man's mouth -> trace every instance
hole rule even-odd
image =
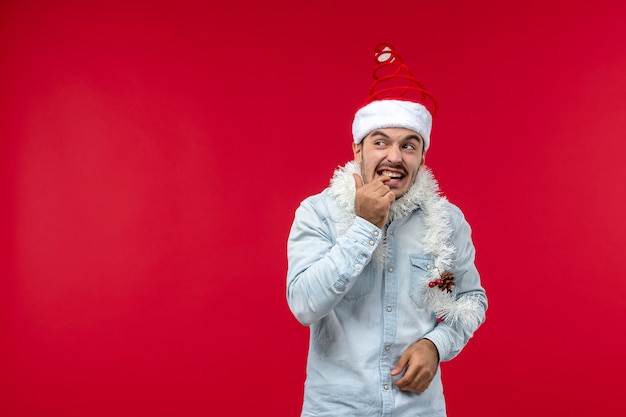
[[[404,174],[400,172],[395,171],[383,170],[377,171],[378,176],[379,175],[385,175],[389,177],[393,180],[399,180],[403,178]]]

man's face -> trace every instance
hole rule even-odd
[[[353,144],[354,160],[361,165],[361,174],[365,184],[384,174],[392,178],[384,182],[395,195],[396,199],[405,194],[413,184],[417,176],[419,169],[424,163],[423,140],[420,135],[411,130],[402,128],[386,128],[375,130],[366,136],[360,144]]]

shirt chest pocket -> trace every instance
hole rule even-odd
[[[421,256],[410,255],[411,274],[410,277],[410,297],[417,306],[423,307],[423,297],[422,290],[425,278],[431,271],[434,267],[432,259]]]

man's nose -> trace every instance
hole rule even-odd
[[[402,155],[401,150],[399,146],[392,146],[388,148],[387,157],[388,161],[392,163],[398,163],[402,161]]]

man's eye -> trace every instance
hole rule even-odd
[[[411,144],[407,144],[403,146],[407,149],[414,150],[416,150],[417,149],[415,145]]]
[[[378,146],[379,145],[384,145],[384,141],[380,140],[378,140],[373,143]]]

